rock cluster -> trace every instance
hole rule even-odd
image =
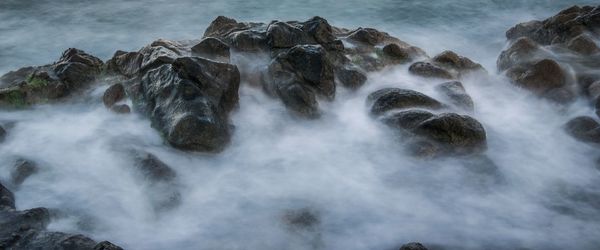
[[[0,183],[0,249],[59,249],[120,250],[121,248],[107,241],[104,241],[99,243],[85,236],[78,234],[77,235],[58,232],[47,231],[46,227],[50,221],[50,213],[48,209],[44,208],[36,208],[20,211],[15,209],[15,198],[12,192]]]

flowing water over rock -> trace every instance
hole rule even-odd
[[[2,106],[0,113],[0,182],[14,193],[16,210],[6,207],[6,213],[41,207],[48,230],[74,235],[85,234],[97,241],[108,240],[126,249],[399,249],[420,249],[419,242],[430,249],[594,249],[600,248],[600,151],[594,141],[600,133],[590,82],[563,102],[520,87],[518,79],[531,79],[533,73],[518,76],[516,84],[498,58],[502,51],[518,43],[504,33],[519,22],[545,19],[574,4],[595,4],[590,1],[446,1],[437,3],[412,1],[260,1],[156,1],[150,2],[10,1],[0,2],[0,75],[27,65],[45,65],[57,60],[67,48],[76,47],[105,61],[105,69],[118,77],[98,77],[96,60],[92,74],[98,82],[74,89],[70,99],[35,98],[15,109]],[[599,75],[600,68],[593,57],[582,57],[564,50],[561,44],[578,53],[593,51],[579,39],[552,43],[536,38],[530,47],[538,47],[562,69],[564,85],[584,81],[582,75]],[[68,81],[54,77],[61,68],[92,67],[79,59],[89,57],[81,51],[44,68],[46,82],[28,76],[26,95]],[[211,34],[219,39],[200,42],[207,27],[216,19],[236,27],[235,34]],[[214,62],[192,57],[207,52],[206,46],[219,50]],[[221,15],[252,23],[246,26],[216,17]],[[371,26],[403,41],[363,28]],[[78,238],[82,245],[92,246],[96,243]],[[334,27],[326,29],[317,15]],[[261,43],[263,28],[269,43]],[[278,22],[267,26],[271,20],[304,22]],[[206,134],[193,134],[199,130],[213,132]],[[0,212],[4,209],[4,188]],[[526,60],[510,57],[520,63]]]

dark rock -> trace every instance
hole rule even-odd
[[[434,109],[440,109],[443,105],[436,100],[426,95],[416,91],[404,89],[390,88],[385,88],[372,93],[368,96],[367,101],[372,104],[371,109],[371,114],[376,115],[380,115],[388,111],[396,109],[419,108]]]
[[[599,117],[600,117],[600,98],[597,98],[595,102],[596,115]]]
[[[339,40],[337,40],[333,33],[333,29],[331,25],[324,19],[320,17],[316,16],[308,20],[302,24],[302,29],[318,43],[322,45],[325,48],[329,50],[331,49],[336,50],[343,50],[343,44],[341,49],[338,44]]]
[[[146,152],[134,151],[134,165],[138,173],[142,175],[148,182],[147,182],[150,200],[155,209],[159,212],[174,208],[181,203],[181,193],[177,190],[176,179],[176,174],[174,170],[155,156]]]
[[[247,25],[243,23],[239,23],[234,19],[222,16],[218,16],[215,20],[214,19],[206,30],[205,29],[204,37],[222,37],[232,32],[232,31],[247,28]]]
[[[244,52],[258,52],[265,51],[268,46],[268,40],[266,36],[266,32],[262,31],[252,30],[244,30],[240,31],[233,32],[226,37],[227,40],[230,41],[230,46],[236,50]]]
[[[428,62],[417,62],[412,64],[409,68],[409,72],[416,75],[424,77],[434,78],[451,79],[455,77],[450,73],[450,72],[443,68]]]
[[[461,56],[452,51],[445,51],[433,57],[432,62],[443,67],[452,69],[462,74],[474,71],[484,71],[484,67],[479,64],[474,62],[467,57]]]
[[[580,116],[572,119],[565,124],[565,129],[567,133],[576,139],[584,142],[595,143],[600,143],[600,124],[591,117],[584,116]]]
[[[212,37],[206,37],[200,41],[197,45],[193,46],[191,49],[192,56],[197,56],[207,58],[213,60],[225,62],[230,62],[230,50],[229,46],[219,39]]]
[[[387,41],[393,40],[389,34],[377,30],[372,28],[359,28],[349,34],[347,38],[353,41],[373,46],[378,45]]]
[[[575,93],[571,90],[568,88],[564,87],[562,88],[555,88],[548,91],[542,95],[542,97],[559,104],[566,104],[571,103],[575,101],[576,97]]]
[[[566,83],[566,76],[559,64],[551,59],[543,59],[529,66],[524,67],[512,68],[507,74],[516,84],[526,89],[533,91],[534,93],[541,94],[552,89],[564,87]]]
[[[0,89],[0,105],[15,108],[22,108],[32,104],[44,103],[66,97],[87,86],[94,81],[101,72],[104,63],[99,59],[76,49],[69,49],[64,52],[59,60],[51,65],[28,67],[8,73],[0,78],[3,86],[6,87]]]
[[[337,78],[344,87],[355,90],[361,87],[367,81],[367,77],[360,69],[356,68],[351,68],[346,67],[339,69],[335,70],[335,74]]]
[[[113,105],[110,109],[112,109],[110,110],[118,114],[129,114],[131,111],[130,107],[126,104],[121,104],[117,105]]]
[[[267,37],[268,43],[271,48],[290,48],[302,44],[307,44],[316,43],[309,38],[307,33],[306,33],[300,28],[285,22],[276,22],[269,24],[267,30]]]
[[[166,64],[150,71],[142,78],[141,84],[143,95],[140,99],[154,126],[165,135],[168,142],[175,147],[181,149],[198,151],[213,152],[222,150],[229,141],[230,135],[228,116],[229,112],[238,104],[238,91],[240,79],[240,75],[236,66],[195,57],[182,57],[177,59],[171,64]]]
[[[125,87],[121,84],[119,83],[111,85],[104,93],[103,96],[103,102],[105,106],[109,108],[111,107],[118,102],[125,98],[126,94],[125,91]]]
[[[124,249],[108,241],[102,241],[94,246],[93,250],[122,250]]]
[[[412,130],[421,123],[426,120],[435,116],[433,113],[423,110],[403,110],[405,111],[395,112],[392,114],[383,116],[381,119],[385,124],[394,128],[397,128],[405,130]]]
[[[13,193],[0,183],[0,211],[10,209],[15,209],[15,202]]]
[[[425,56],[425,53],[419,48],[412,46],[401,46],[395,43],[391,43],[383,46],[382,52],[394,63],[402,63],[411,61],[419,57]]]
[[[526,37],[522,37],[517,40],[506,50],[502,51],[497,61],[497,65],[499,70],[506,70],[516,65],[523,63],[529,62],[533,58],[539,53],[539,46],[532,40]]]
[[[110,60],[106,62],[107,68],[108,73],[119,74],[128,77],[132,77],[138,74],[140,71],[143,59],[144,59],[144,55],[138,52],[131,52],[117,51]]]
[[[276,57],[268,68],[268,73],[264,88],[271,94],[279,97],[290,111],[294,112],[302,116],[310,117],[314,117],[318,116],[318,105],[315,94],[330,100],[334,99],[335,93],[334,71],[330,62],[327,58],[326,51],[319,45],[298,45],[283,53]]]
[[[596,100],[599,96],[600,98],[600,80],[599,80],[590,84],[587,89],[588,96],[593,100]]]
[[[420,243],[416,242],[411,242],[413,243],[408,243],[401,246],[399,250],[428,250],[425,246]]]
[[[447,96],[448,98],[454,106],[458,107],[470,112],[474,111],[474,104],[472,99],[467,93],[461,82],[456,81],[448,82],[437,85],[435,89]]]
[[[560,12],[556,15],[542,21],[532,21],[525,23],[519,24],[507,31],[507,38],[512,40],[521,37],[527,37],[543,45],[547,45],[560,43],[564,43],[584,33],[593,33],[597,32],[597,28],[600,23],[600,11],[596,8],[589,6],[580,7],[574,6]]]
[[[426,120],[419,124],[413,131],[415,134],[420,135],[429,140],[442,146],[447,151],[454,154],[467,154],[485,151],[487,146],[485,129],[483,127],[479,122],[470,116],[454,114],[455,113],[447,113],[445,114],[441,114]]]
[[[27,178],[38,171],[38,167],[36,163],[28,160],[22,159],[18,159],[15,163],[13,170],[11,172],[11,179],[13,184],[17,186],[21,185]]]
[[[0,143],[2,143],[5,139],[7,135],[7,133],[3,126],[0,125]]]
[[[143,55],[140,70],[146,72],[150,70],[158,67],[165,64],[170,64],[174,62],[176,58],[183,56],[184,46],[175,41],[172,41],[163,39],[159,39],[146,46],[138,52]]]
[[[283,221],[288,225],[295,228],[301,228],[308,229],[316,227],[320,224],[320,219],[318,215],[313,211],[307,208],[302,208],[304,209],[290,210],[286,211],[283,217]]]
[[[585,35],[579,35],[568,42],[567,47],[571,50],[583,55],[591,55],[600,52],[600,49],[592,39]]]

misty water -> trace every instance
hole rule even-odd
[[[450,158],[431,160],[410,157],[401,149],[402,140],[368,115],[365,99],[368,94],[384,87],[398,87],[416,90],[441,99],[432,87],[441,81],[410,76],[404,64],[371,74],[364,87],[355,92],[339,87],[334,102],[320,102],[324,115],[319,120],[302,120],[289,115],[280,101],[266,96],[261,89],[241,82],[239,108],[232,115],[235,132],[228,148],[217,155],[183,152],[166,145],[160,135],[143,115],[118,115],[107,110],[100,100],[107,84],[100,84],[84,96],[62,104],[42,105],[20,111],[0,110],[0,121],[14,123],[6,140],[0,147],[0,180],[6,180],[17,156],[37,161],[42,171],[27,180],[15,193],[18,209],[46,206],[62,213],[48,227],[52,230],[90,235],[95,239],[107,239],[127,249],[395,249],[403,243],[414,241],[450,249],[598,249],[600,245],[600,206],[580,196],[600,198],[600,172],[596,167],[597,150],[566,135],[561,127],[570,117],[595,114],[583,99],[565,107],[552,104],[510,84],[496,69],[496,59],[506,44],[505,31],[519,22],[546,18],[573,4],[595,4],[591,1],[458,1],[279,1],[49,1],[5,0],[0,2],[0,74],[28,65],[41,65],[55,61],[66,48],[76,47],[106,60],[118,49],[133,51],[159,38],[178,40],[201,38],[205,28],[219,14],[243,21],[304,20],[317,15],[326,18],[332,25],[349,28],[374,27],[424,49],[430,56],[445,50],[452,50],[482,64],[490,73],[461,80],[475,103],[474,117],[485,126],[488,140],[487,156],[499,166],[496,174],[481,173],[465,167],[459,160]],[[132,170],[125,146],[152,152],[176,171],[182,204],[166,212],[156,212],[148,200],[149,190]],[[307,231],[291,228],[283,222],[287,210],[307,209],[318,215],[319,225]]]

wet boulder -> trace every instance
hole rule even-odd
[[[475,119],[466,115],[460,115],[451,113],[437,115],[422,122],[414,128],[413,132],[440,146],[443,151],[453,154],[469,154],[481,152],[487,148],[486,135],[484,127]]]
[[[2,143],[5,139],[7,135],[7,133],[5,129],[1,124],[0,126],[0,143]]]
[[[34,104],[44,103],[67,97],[94,82],[101,72],[103,67],[103,62],[99,59],[80,50],[71,48],[65,51],[57,62],[49,65],[22,68],[16,71],[11,71],[0,78],[0,106],[19,108]]]
[[[340,41],[336,38],[333,31],[333,27],[328,23],[328,21],[321,17],[315,16],[302,24],[302,30],[308,34],[314,41],[321,45],[325,48],[329,50],[336,50],[340,49],[339,44]],[[341,48],[343,50],[343,44]]]
[[[485,71],[482,65],[474,62],[467,57],[461,56],[452,51],[445,51],[432,58],[432,62],[445,68],[450,69],[456,72],[460,75],[475,71]]]
[[[350,89],[355,90],[359,88],[364,85],[367,80],[367,76],[363,71],[356,67],[349,67],[345,67],[339,68],[335,70],[335,76],[338,81],[345,87]]]
[[[240,74],[236,66],[196,57],[183,57],[175,59],[172,64],[165,64],[146,73],[143,77],[140,84],[142,96],[135,98],[140,100],[138,104],[147,112],[152,121],[152,125],[162,133],[170,144],[177,148],[187,150],[210,152],[220,151],[228,144],[230,137],[229,114],[238,104],[238,91],[240,79]]]
[[[425,246],[420,243],[416,242],[412,242],[403,245],[398,249],[401,250],[428,250]]]
[[[140,71],[144,55],[138,52],[127,52],[119,50],[114,54],[112,58],[108,60],[106,64],[107,72],[109,73],[121,75],[128,77],[132,77],[137,75]]]
[[[370,113],[373,115],[380,115],[392,110],[396,110],[412,108],[422,108],[435,110],[443,107],[443,104],[436,100],[426,95],[416,91],[404,89],[392,88],[385,88],[372,93],[368,96],[367,101],[371,106]]]
[[[409,68],[409,72],[415,75],[423,77],[432,78],[452,79],[456,77],[449,71],[439,66],[429,62],[417,62],[412,64]]]
[[[471,97],[469,96],[461,82],[457,81],[453,81],[451,82],[447,82],[437,85],[435,89],[447,97],[452,105],[459,108],[470,112],[474,112],[474,103]]]
[[[119,114],[127,114],[131,113],[131,108],[126,104],[116,104],[118,105],[114,105],[109,109],[113,112]]]
[[[312,44],[316,43],[312,38],[299,27],[285,22],[276,21],[268,25],[266,36],[267,36],[268,44],[270,48],[290,48],[302,44]]]
[[[579,35],[568,42],[567,46],[569,49],[582,55],[592,55],[597,53],[600,52],[600,49],[593,39],[586,35]]]
[[[395,64],[409,62],[421,57],[425,57],[426,55],[424,51],[417,47],[413,46],[401,46],[395,43],[391,43],[384,46],[382,50],[383,53],[391,63]]]
[[[148,197],[154,208],[159,212],[173,208],[179,205],[181,201],[181,196],[176,183],[176,172],[169,166],[154,155],[152,154],[140,151],[133,151],[134,159],[134,166],[137,173],[145,179],[148,191]]]
[[[15,207],[15,201],[13,193],[0,183],[0,211],[14,209]]]
[[[283,53],[276,57],[268,67],[267,77],[264,88],[272,95],[277,96],[281,99],[287,108],[294,113],[308,117],[315,117],[319,115],[318,104],[315,98],[322,97],[329,101],[334,98],[336,88],[334,78],[334,70],[328,58],[325,49],[319,45],[298,45]]]
[[[103,241],[101,242],[100,242],[94,246],[93,250],[122,250],[124,249],[108,241]]]
[[[194,45],[191,49],[192,56],[196,56],[218,61],[225,62],[230,62],[230,47],[218,38],[211,37],[207,37],[202,39],[198,44]]]
[[[407,130],[411,130],[418,126],[422,122],[431,118],[436,115],[432,113],[424,110],[414,109],[409,110],[405,110],[385,115],[380,118],[385,124],[393,128],[401,129],[401,131]]]
[[[556,15],[541,21],[532,21],[525,23],[518,24],[507,31],[506,35],[508,39],[513,40],[522,37],[527,37],[543,45],[565,43],[578,36],[587,33],[593,33],[597,32],[597,27],[600,26],[600,8],[591,6],[574,6],[561,11]]]
[[[104,92],[103,97],[103,102],[106,107],[109,108],[116,104],[118,102],[124,99],[126,95],[125,88],[123,84],[117,83],[112,85]]]
[[[506,73],[513,81],[517,85],[538,94],[542,94],[552,89],[565,87],[566,83],[566,77],[565,73],[561,67],[556,61],[549,59],[544,59],[531,64],[512,68]]]
[[[147,72],[148,71],[156,68],[162,65],[167,64],[173,63],[177,58],[182,56],[187,55],[187,50],[185,45],[179,42],[163,39],[159,39],[144,47],[139,52],[142,56],[142,58],[139,71]]]
[[[571,136],[576,139],[580,141],[591,143],[600,143],[600,125],[597,121],[590,117],[584,116],[580,116],[572,119],[564,125],[565,131]]]
[[[24,159],[18,159],[15,163],[13,168],[11,172],[11,180],[14,185],[17,186],[21,185],[27,178],[36,173],[39,169],[36,163],[32,161]]]
[[[516,65],[529,62],[537,57],[537,55],[541,53],[538,45],[532,40],[526,37],[518,38],[507,50],[502,51],[497,61],[497,65],[499,70],[503,71],[508,69]]]

